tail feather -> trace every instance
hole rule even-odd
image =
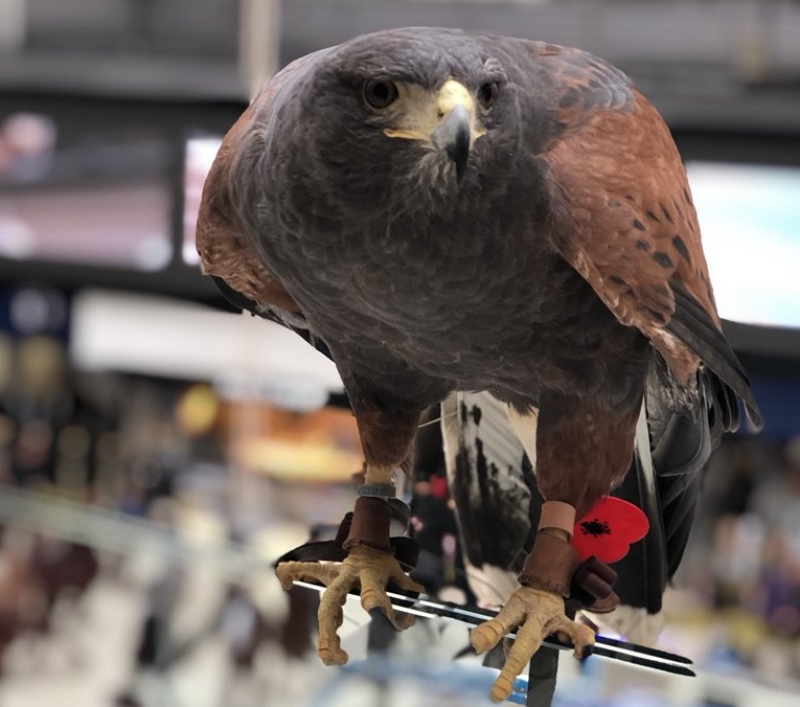
[[[442,404],[441,429],[448,480],[454,502],[472,589],[478,598],[489,604],[497,603],[498,591],[516,584],[497,581],[498,577],[514,578],[532,545],[542,501],[533,473],[520,443],[508,422],[506,406],[488,393],[454,393]],[[685,551],[701,483],[702,471],[715,443],[710,422],[726,415],[725,406],[730,400],[710,372],[699,380],[707,405],[694,414],[673,411],[671,398],[663,385],[649,385],[638,427],[631,470],[613,494],[641,507],[650,520],[651,531],[615,567],[619,577],[615,588],[625,606],[653,615],[661,611],[663,594]],[[651,418],[658,421],[654,429],[649,423]]]
[[[667,329],[687,345],[721,381],[721,385],[726,386],[735,393],[731,402],[731,395],[726,392],[718,397],[731,403],[728,407],[727,430],[735,431],[739,425],[738,404],[735,399],[737,395],[743,400],[748,418],[755,428],[762,427],[762,421],[758,406],[752,393],[746,372],[722,333],[696,299],[677,281],[672,281],[671,285],[675,296],[676,310],[671,320],[667,325]]]
[[[542,501],[531,469],[520,443],[509,424],[505,405],[487,393],[458,393],[450,396],[442,405],[441,426],[448,480],[454,502],[472,590],[483,602],[496,603],[498,585],[509,587],[517,584],[496,581],[499,576],[515,577],[533,543]],[[658,483],[652,465],[647,421],[643,412],[639,424],[635,455],[631,471],[623,484],[613,493],[644,509],[650,519],[652,531],[616,566],[619,576],[616,589],[624,604],[656,614],[661,608],[661,597],[667,582],[666,542],[660,513]]]

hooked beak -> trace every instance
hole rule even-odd
[[[438,149],[443,150],[448,157],[452,160],[455,166],[457,182],[461,182],[465,174],[470,152],[471,142],[471,117],[464,104],[458,103],[450,111],[431,135],[432,142]]]
[[[457,181],[461,182],[466,173],[471,149],[475,141],[487,132],[477,119],[475,100],[466,87],[455,79],[449,79],[443,84],[433,100],[429,93],[401,85],[401,110],[397,127],[385,128],[383,132],[389,137],[422,141],[445,153],[454,164]]]

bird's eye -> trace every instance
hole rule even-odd
[[[365,100],[369,106],[378,109],[382,109],[387,107],[393,103],[398,97],[398,90],[395,83],[388,81],[368,81],[364,86],[363,92]]]
[[[477,97],[482,107],[487,109],[491,107],[496,100],[498,93],[498,84],[494,82],[486,82],[480,86],[477,92]]]

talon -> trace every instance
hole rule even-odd
[[[478,655],[482,654],[496,645],[504,634],[499,634],[495,628],[486,624],[483,624],[472,630],[470,637],[470,642]]]
[[[513,595],[497,616],[474,629],[471,635],[471,643],[477,652],[481,653],[498,644],[509,632],[516,631],[516,638],[507,650],[505,663],[491,690],[491,699],[496,702],[506,700],[512,692],[514,679],[523,671],[546,637],[553,634],[563,635],[573,642],[576,657],[585,657],[591,653],[594,642],[594,631],[567,618],[563,598],[553,593],[528,587],[521,587]]]
[[[325,665],[344,665],[348,660],[348,654],[342,649],[337,631],[343,622],[343,606],[351,589],[360,589],[362,606],[368,612],[375,609],[380,609],[398,630],[406,629],[414,623],[414,617],[410,615],[396,615],[386,594],[386,586],[391,581],[408,591],[423,592],[423,587],[407,577],[393,555],[367,547],[355,546],[341,564],[322,564],[310,562],[285,562],[276,567],[276,573],[284,589],[289,590],[295,581],[311,581],[323,584],[326,588],[321,597],[318,614],[319,633],[318,642],[318,655]]]
[[[278,565],[276,569],[276,574],[280,582],[282,587],[285,591],[289,591],[292,587],[295,580],[295,577],[290,566],[296,564],[291,562]]]
[[[346,651],[341,648],[340,640],[335,631],[343,622],[343,611],[340,605],[333,617],[335,625],[334,632],[332,638],[325,636],[321,630],[318,639],[318,654],[320,658],[325,665],[343,665],[347,663],[349,657]]]
[[[349,659],[348,653],[337,646],[318,645],[318,654],[323,664],[328,666],[345,665]]]
[[[513,690],[513,681],[502,675],[494,683],[490,693],[490,698],[495,702],[501,702],[506,700],[511,694]]]
[[[572,621],[563,616],[558,622],[557,636],[564,636],[564,640],[568,640],[572,642],[574,648],[573,653],[574,657],[578,659],[584,659],[592,655],[595,638],[595,631],[585,624],[579,621]]]
[[[392,622],[397,630],[402,631],[407,629],[414,625],[415,621],[415,617],[411,614],[395,614],[395,617]]]
[[[295,581],[309,581],[327,586],[336,578],[336,572],[331,565],[324,565],[312,562],[301,562],[291,561],[279,564],[276,569],[276,574],[283,588],[287,591],[291,589]]]
[[[575,657],[581,659],[585,659],[592,655],[594,649],[595,637],[595,633],[585,625],[577,624],[575,628],[575,634],[573,637],[573,642],[575,647],[574,652]]]

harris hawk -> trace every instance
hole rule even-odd
[[[347,591],[358,587],[365,610],[380,608],[400,627],[384,591],[388,583],[419,591],[393,555],[390,534],[395,472],[407,468],[421,413],[455,391],[485,391],[503,404],[511,427],[534,467],[542,502],[538,534],[518,576],[519,585],[496,618],[476,628],[470,638],[477,652],[487,651],[513,629],[518,635],[491,692],[501,701],[545,635],[556,632],[571,637],[577,657],[589,652],[594,632],[567,617],[565,602],[578,562],[570,540],[574,522],[627,476],[647,382],[654,374],[667,405],[690,416],[704,413],[708,385],[724,403],[724,429],[737,427],[739,397],[755,425],[759,417],[746,375],[722,334],[685,171],[666,124],[620,70],[583,51],[535,41],[432,28],[408,28],[373,33],[303,57],[273,76],[226,136],[204,186],[196,240],[204,269],[235,299],[253,311],[291,327],[328,352],[338,367],[360,431],[367,466],[340,564],[285,562],[276,571],[286,587],[298,578],[326,584],[320,604],[318,652],[325,663],[340,664],[347,660],[336,633]]]

